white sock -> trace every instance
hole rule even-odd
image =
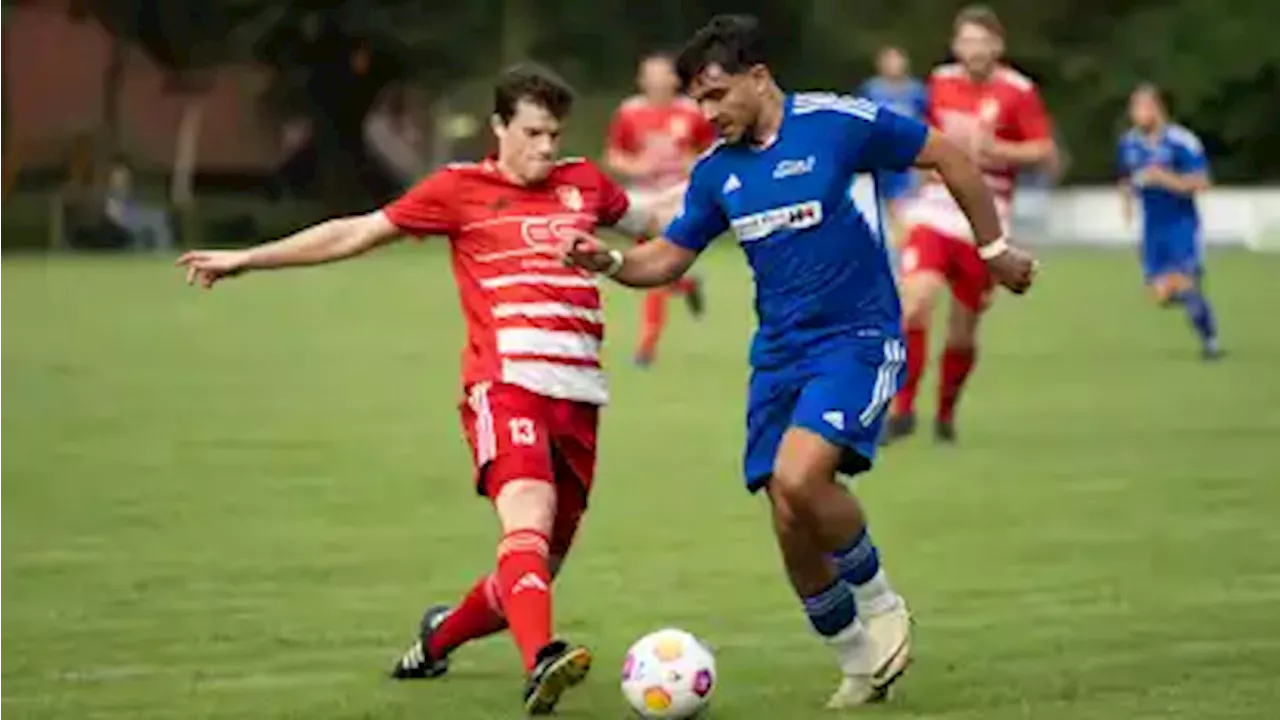
[[[872,659],[868,651],[870,639],[861,620],[855,619],[848,627],[835,635],[823,639],[835,651],[838,664],[845,676],[868,675],[874,672],[874,668],[869,666]]]
[[[903,602],[902,598],[896,593],[890,583],[885,571],[882,567],[868,582],[854,587],[854,593],[860,614],[871,615],[880,614],[897,609]]]

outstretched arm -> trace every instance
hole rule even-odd
[[[249,271],[322,264],[357,256],[401,236],[401,232],[381,210],[366,214],[328,220],[302,230],[283,239],[242,250],[196,250],[185,253],[176,263],[187,269],[187,283],[210,287],[219,280]]]

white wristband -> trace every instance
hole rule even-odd
[[[610,259],[610,265],[601,273],[608,277],[614,277],[622,269],[624,262],[624,255],[619,249],[611,249],[607,252]]]
[[[1010,247],[1005,236],[1002,236],[994,241],[978,247],[978,255],[984,260],[990,260],[999,256],[1008,251]]]

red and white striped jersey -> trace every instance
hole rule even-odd
[[[927,120],[929,124],[964,147],[976,148],[982,138],[989,137],[1008,142],[1023,142],[1051,138],[1050,121],[1034,82],[1010,67],[1000,65],[986,81],[975,81],[961,65],[953,63],[940,66],[933,71],[928,82]],[[949,235],[972,240],[972,231],[966,218],[943,183],[935,178],[925,183],[909,210],[909,223],[926,225]],[[1013,194],[1018,168],[1007,164],[985,163],[982,168],[984,179],[995,197],[997,209],[1008,233],[1011,219]]]
[[[503,175],[492,160],[450,165],[430,175],[382,210],[391,222],[413,236],[444,235],[450,239],[452,266],[468,331],[461,363],[464,388],[485,381],[511,383],[544,396],[604,405],[609,394],[600,355],[604,334],[604,321],[597,277],[562,265],[552,252],[571,230],[587,232],[617,223],[628,210],[627,194],[592,163],[582,159],[560,160],[544,182],[531,186],[516,185]]]

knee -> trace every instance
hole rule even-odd
[[[934,279],[926,274],[906,278],[902,284],[902,295],[903,317],[905,325],[910,328],[922,328],[928,325],[934,306],[934,300],[937,290]]]
[[[806,524],[813,515],[812,508],[817,480],[812,475],[796,468],[780,467],[775,469],[769,485],[769,494],[772,501],[775,524],[780,533],[793,531]]]
[[[495,508],[504,533],[522,530],[532,530],[548,535],[553,528],[555,519],[556,489],[554,485],[540,480],[512,480],[503,486],[494,501]]]

